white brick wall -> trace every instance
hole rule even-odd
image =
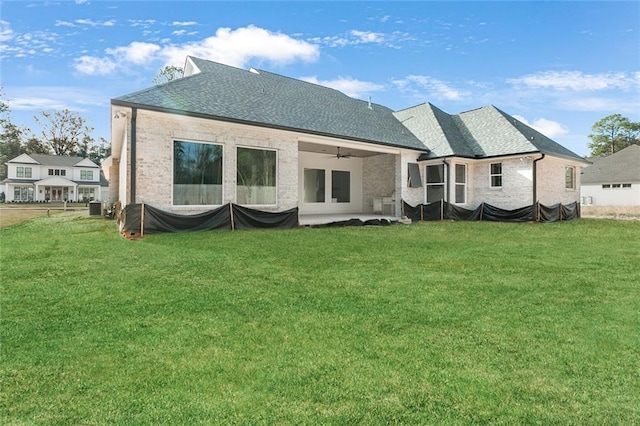
[[[533,158],[528,156],[513,158],[502,158],[472,162],[468,168],[471,181],[468,206],[464,208],[474,209],[484,202],[499,208],[510,210],[533,204]],[[491,163],[502,163],[502,188],[491,188]]]
[[[161,209],[185,214],[202,211],[202,208],[172,206],[173,143],[175,140],[216,143],[223,145],[223,203],[235,202],[236,190],[236,147],[241,146],[245,147],[268,148],[277,150],[278,160],[277,193],[278,203],[276,207],[261,207],[262,210],[284,210],[296,207],[298,182],[297,167],[298,143],[294,133],[197,118],[139,110],[137,117],[136,166],[136,202],[147,202]]]

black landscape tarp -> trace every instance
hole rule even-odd
[[[294,228],[298,226],[298,208],[294,208],[283,212],[266,212],[248,208],[233,204],[233,220],[235,229],[273,228]]]
[[[549,207],[539,204],[524,207],[512,210],[506,210],[484,203],[474,210],[467,209],[442,201],[412,206],[403,201],[403,211],[406,216],[413,221],[430,221],[447,220],[470,221],[529,222],[535,221],[542,222],[550,222],[572,220],[580,217],[579,206],[577,202],[566,205],[559,204]]]
[[[133,204],[125,206],[122,232],[131,236],[141,235],[142,214],[144,217],[144,233],[174,232],[189,231],[245,229],[262,228],[293,228],[298,226],[298,209],[294,208],[283,212],[264,212],[232,204],[228,204],[206,212],[190,215],[183,215],[165,211],[146,204]]]

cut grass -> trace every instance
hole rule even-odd
[[[135,243],[119,237],[113,222],[65,213],[0,230],[2,277],[1,324],[2,419],[5,424],[455,424],[483,423],[516,424],[634,424],[640,421],[640,222],[584,220],[550,224],[519,224],[464,222],[424,223],[407,226],[216,232],[150,235]]]

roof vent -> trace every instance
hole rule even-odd
[[[259,76],[260,72],[259,71],[252,67],[253,68],[250,68],[249,72],[256,74],[258,74]]]
[[[371,96],[369,96],[368,101],[368,109],[373,110],[371,102]]]

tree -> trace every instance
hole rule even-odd
[[[23,144],[21,150],[23,153],[30,154],[47,154],[47,155],[51,154],[50,148],[46,145],[39,139],[33,135],[27,139]]]
[[[29,129],[21,127],[14,124],[10,118],[10,112],[8,103],[1,99],[1,87],[0,90],[0,128],[2,129],[0,133],[0,180],[7,179],[7,167],[5,163],[23,153],[22,146],[24,136]]]
[[[591,141],[588,145],[591,151],[592,156],[610,155],[633,144],[640,144],[640,122],[632,122],[626,117],[624,117],[620,114],[612,114],[596,122],[592,127],[592,134],[588,135]]]
[[[45,111],[41,112],[41,117],[34,116],[35,121],[42,127],[42,138],[45,143],[49,145],[55,155],[74,155],[87,156],[82,155],[83,151],[88,151],[93,142],[91,135],[94,129],[88,126],[86,120],[77,113],[66,110],[50,112]]]
[[[159,85],[177,79],[181,78],[184,72],[183,68],[172,65],[167,65],[159,71],[157,75],[154,77],[153,81],[154,85]]]

